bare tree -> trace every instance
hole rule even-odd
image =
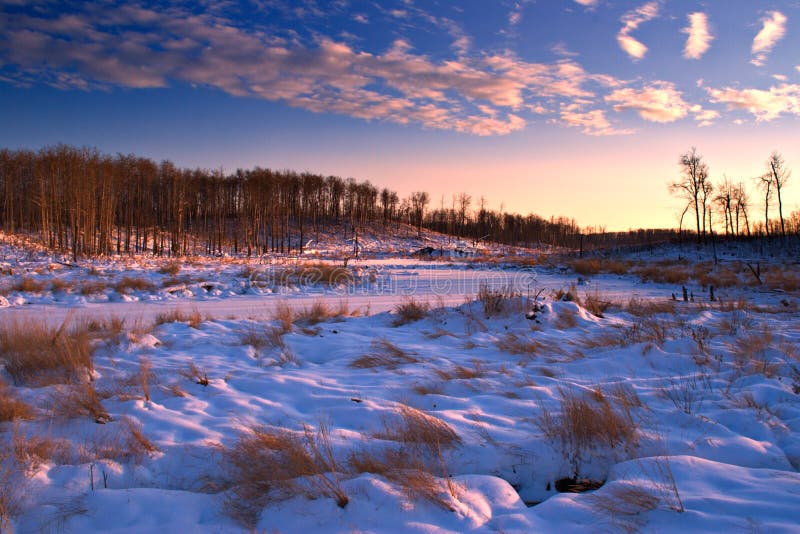
[[[773,181],[771,173],[767,173],[757,177],[757,184],[764,192],[764,214],[765,218],[764,222],[765,226],[765,232],[768,237],[770,235],[769,214],[769,205],[772,198],[773,190],[772,191]]]
[[[782,202],[781,191],[791,175],[791,171],[786,168],[784,159],[777,151],[773,151],[768,161],[768,165],[770,170],[770,177],[777,196],[781,229],[781,234],[784,238],[786,235],[784,219],[782,212]]]
[[[708,167],[702,160],[702,156],[698,154],[696,148],[692,146],[691,150],[681,155],[679,161],[681,176],[680,181],[674,182],[669,187],[671,192],[686,200],[694,210],[696,218],[697,240],[700,241],[705,231],[705,209],[707,197],[711,190],[708,181]],[[703,228],[701,232],[701,213]]]

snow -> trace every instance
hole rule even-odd
[[[6,267],[49,285],[57,277],[70,284],[97,278],[113,285],[127,275],[146,279],[154,287],[122,294],[110,288],[87,297],[78,291],[8,291],[0,321],[50,321],[123,318],[126,324],[117,338],[96,340],[93,381],[112,420],[102,426],[89,417],[51,416],[55,387],[7,386],[41,414],[35,420],[0,424],[4,441],[16,432],[62,440],[63,453],[54,455],[26,476],[23,501],[12,518],[17,531],[112,532],[240,532],[249,529],[225,510],[232,489],[223,451],[234,446],[240,434],[255,425],[298,432],[327,425],[348,504],[341,509],[331,497],[301,493],[267,501],[256,520],[256,530],[290,532],[529,532],[576,529],[702,532],[732,530],[795,532],[800,521],[800,364],[797,295],[742,288],[719,289],[720,305],[696,286],[697,303],[674,302],[675,311],[640,314],[625,305],[633,296],[645,303],[667,303],[676,286],[642,282],[630,276],[597,275],[577,290],[581,299],[594,292],[617,304],[598,316],[579,303],[553,299],[554,292],[576,282],[576,276],[553,268],[492,267],[471,262],[427,262],[400,256],[351,261],[356,283],[347,287],[306,286],[254,287],[240,275],[245,263],[205,259],[182,265],[178,276],[189,280],[168,286],[156,260],[97,260],[75,267],[41,268],[56,259],[48,254],[26,258],[7,247]],[[412,406],[447,423],[462,440],[455,447],[442,447],[430,466],[447,507],[412,497],[385,475],[352,470],[347,460],[398,445],[381,433],[396,423],[402,406]],[[628,407],[636,436],[623,444],[596,443],[577,451],[546,434],[540,415],[559,416],[563,394],[595,399],[598,391],[616,407],[623,390],[639,399]],[[335,309],[343,300],[353,315],[333,317],[317,324],[298,322],[275,343],[247,343],[280,326],[273,316],[278,305],[287,305],[297,313],[320,301]],[[98,448],[123,436],[126,421],[136,425],[159,450],[139,455],[96,455]],[[523,294],[504,312],[488,317],[474,293],[487,281],[496,288],[511,284]],[[395,307],[410,295],[433,306],[423,320],[395,327]],[[576,466],[579,476],[605,482],[598,490],[578,494],[556,492],[555,480],[573,476]],[[409,358],[395,366],[357,367],[352,364],[366,354],[383,353],[393,345]],[[177,306],[207,317],[192,326],[189,321],[150,323]],[[137,378],[143,360],[152,364],[148,401]],[[524,317],[534,304],[524,297],[543,288],[535,322]],[[209,377],[206,387],[186,376],[190,363]],[[741,310],[732,304],[741,298],[749,302]],[[11,274],[8,285],[24,275]]]

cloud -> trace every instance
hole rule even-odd
[[[586,7],[592,7],[597,5],[598,1],[599,0],[575,0],[575,2]]]
[[[794,84],[783,84],[772,87],[768,90],[752,89],[739,89],[728,87],[721,89],[707,88],[710,98],[714,102],[726,104],[730,109],[739,109],[748,111],[760,122],[765,122],[773,120],[784,114],[800,116],[800,85]]]
[[[704,127],[712,125],[716,119],[720,117],[719,111],[706,109],[699,105],[695,105],[690,108],[690,111],[694,114],[694,118],[697,122],[698,127]]]
[[[597,109],[589,111],[582,111],[577,106],[571,105],[563,106],[560,112],[560,118],[568,126],[580,128],[582,132],[588,135],[597,136],[626,135],[634,133],[633,130],[619,129],[614,128],[605,116],[604,110]]]
[[[639,90],[629,88],[617,89],[605,97],[606,102],[613,104],[613,109],[618,112],[628,110],[636,111],[643,119],[653,122],[666,123],[673,122],[684,117],[688,114],[690,107],[684,100],[681,94],[671,82],[657,81]]]
[[[623,25],[617,35],[617,41],[622,50],[624,51],[635,60],[643,59],[648,49],[645,45],[636,39],[630,36],[630,33],[636,30],[640,25],[657,17],[659,10],[659,3],[656,1],[651,1],[641,6],[634,10],[628,12],[622,17],[621,21]]]
[[[777,11],[772,11],[762,18],[762,28],[754,39],[751,50],[753,55],[752,64],[758,66],[762,66],[765,64],[767,57],[777,42],[782,39],[785,33],[786,16]]]
[[[688,15],[689,22],[689,26],[683,29],[683,32],[688,34],[688,38],[684,50],[684,57],[688,59],[699,59],[707,52],[714,37],[709,30],[708,20],[706,14],[701,12],[695,12]]]

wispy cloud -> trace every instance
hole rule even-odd
[[[573,127],[580,128],[582,132],[588,135],[597,136],[626,135],[634,133],[634,130],[624,129],[618,129],[612,126],[605,114],[604,110],[597,109],[588,111],[581,111],[578,106],[572,105],[567,105],[562,107],[560,113],[560,117],[564,124]]]
[[[612,104],[615,111],[631,110],[637,112],[643,119],[654,122],[665,123],[673,122],[684,117],[688,114],[690,107],[672,83],[663,81],[658,81],[644,87],[640,90],[629,88],[618,89],[605,97],[606,101]]]
[[[633,10],[628,12],[622,17],[621,21],[623,25],[617,35],[617,41],[622,50],[635,60],[643,59],[648,49],[648,47],[630,35],[634,31],[642,24],[651,20],[657,17],[659,12],[659,3],[656,1],[651,1]]]
[[[772,11],[762,18],[762,28],[756,36],[752,44],[751,52],[753,56],[751,63],[757,66],[761,66],[765,64],[768,56],[777,42],[782,39],[785,34],[785,28],[787,17],[778,11]]]
[[[689,22],[689,26],[683,29],[683,32],[688,34],[688,38],[684,48],[684,57],[688,59],[699,59],[707,52],[714,37],[710,32],[707,14],[700,12],[695,12],[688,15]]]
[[[740,89],[728,87],[722,89],[706,88],[712,101],[725,104],[732,109],[739,109],[748,111],[760,122],[772,121],[783,114],[787,114],[800,116],[800,85],[794,84],[783,84],[771,87],[767,90],[749,88],[745,89]]]
[[[586,7],[592,7],[597,5],[598,1],[599,0],[575,0],[575,2]]]

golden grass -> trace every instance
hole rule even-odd
[[[522,305],[519,292],[514,289],[511,285],[495,288],[490,287],[489,284],[484,282],[480,286],[476,298],[482,305],[484,313],[487,318],[500,315],[514,311],[518,312],[522,310]]]
[[[317,299],[312,303],[310,307],[305,307],[295,315],[295,321],[307,325],[314,325],[327,320],[330,319],[339,317],[338,311],[333,309],[323,300]]]
[[[158,325],[177,322],[185,322],[191,327],[197,329],[202,323],[204,319],[202,315],[197,308],[193,308],[192,311],[187,313],[177,306],[176,308],[170,311],[158,314],[155,320],[155,324]]]
[[[391,324],[396,327],[404,325],[421,320],[427,316],[430,310],[430,305],[426,302],[418,301],[412,297],[408,297],[400,304],[394,308],[395,317]]]
[[[159,273],[172,276],[172,277],[177,276],[181,269],[181,264],[176,261],[175,262],[171,262],[164,265],[158,270]]]
[[[22,278],[13,283],[11,287],[14,291],[23,292],[40,293],[45,289],[47,284],[43,281],[37,280],[31,277],[22,277]]]
[[[661,314],[671,314],[677,312],[677,306],[676,302],[668,300],[642,300],[636,297],[632,297],[624,308],[625,311],[638,317],[648,317]]]
[[[13,421],[23,419],[32,419],[34,416],[34,411],[28,404],[19,399],[15,393],[4,383],[0,380],[0,423]]]
[[[578,478],[582,462],[588,459],[587,455],[593,453],[601,446],[611,450],[622,448],[627,450],[638,445],[638,427],[633,418],[628,404],[620,402],[613,402],[598,389],[588,396],[572,389],[559,388],[560,409],[557,415],[546,409],[542,408],[536,417],[535,422],[546,438],[558,444],[572,468],[574,478]]]
[[[356,368],[373,368],[382,367],[388,369],[395,369],[402,365],[418,363],[420,360],[410,355],[405,351],[396,345],[385,339],[377,339],[372,342],[370,353],[361,356],[352,362],[350,366]]]
[[[194,363],[195,362],[190,362],[186,369],[185,369],[180,372],[181,376],[190,380],[199,385],[208,386],[210,382],[207,373],[204,371],[199,369]]]
[[[101,280],[96,280],[94,281],[85,281],[81,283],[79,290],[82,295],[87,296],[102,293],[107,289],[108,285],[107,283]]]
[[[109,422],[113,419],[103,406],[93,383],[84,383],[86,384],[66,386],[61,385],[56,386],[50,397],[53,415],[69,418],[88,417],[101,425]]]
[[[70,326],[68,319],[57,328],[49,327],[45,321],[28,320],[23,324],[15,319],[0,326],[0,359],[5,360],[5,369],[17,385],[21,384],[37,386],[55,383],[71,383],[90,378],[93,370],[93,348],[88,331],[85,326]]]
[[[149,402],[151,399],[150,395],[149,382],[154,378],[154,374],[152,370],[152,363],[147,357],[141,357],[139,361],[139,366],[137,375],[142,391],[144,399]]]
[[[320,424],[316,432],[306,425],[302,433],[282,428],[273,429],[261,426],[254,426],[241,433],[234,444],[222,449],[224,468],[231,489],[225,503],[225,509],[233,518],[250,528],[254,528],[263,507],[271,501],[287,499],[299,495],[306,495],[313,498],[323,496],[335,499],[338,505],[343,508],[350,500],[341,485],[341,472],[330,441],[330,433],[325,425]]]
[[[152,290],[156,287],[145,278],[139,277],[133,277],[125,276],[114,285],[114,290],[121,294],[124,294],[130,291],[148,291]]]
[[[442,473],[444,478],[450,483],[442,483],[433,473],[433,468],[421,457],[412,450],[401,448],[387,448],[376,453],[361,450],[357,453],[352,453],[348,461],[349,468],[357,473],[368,473],[380,476],[398,486],[404,493],[408,499],[414,501],[423,500],[434,504],[446,510],[453,510],[452,500],[458,496],[458,490],[447,477],[447,473]]]
[[[469,380],[486,377],[488,373],[482,365],[481,361],[476,359],[473,363],[472,367],[457,365],[448,370],[441,369],[437,369],[433,372],[442,380]]]
[[[510,354],[534,356],[541,354],[545,348],[545,344],[538,340],[523,336],[518,335],[512,332],[508,332],[495,341],[495,344],[498,349]]]
[[[461,444],[461,439],[455,431],[444,421],[419,409],[401,403],[399,409],[394,418],[390,420],[384,420],[384,430],[375,436],[379,438],[430,449],[442,447],[451,447]]]
[[[285,348],[285,343],[283,337],[285,331],[279,327],[267,326],[261,328],[251,327],[241,336],[241,343],[245,345],[249,345],[258,351],[266,350],[277,348]]]

